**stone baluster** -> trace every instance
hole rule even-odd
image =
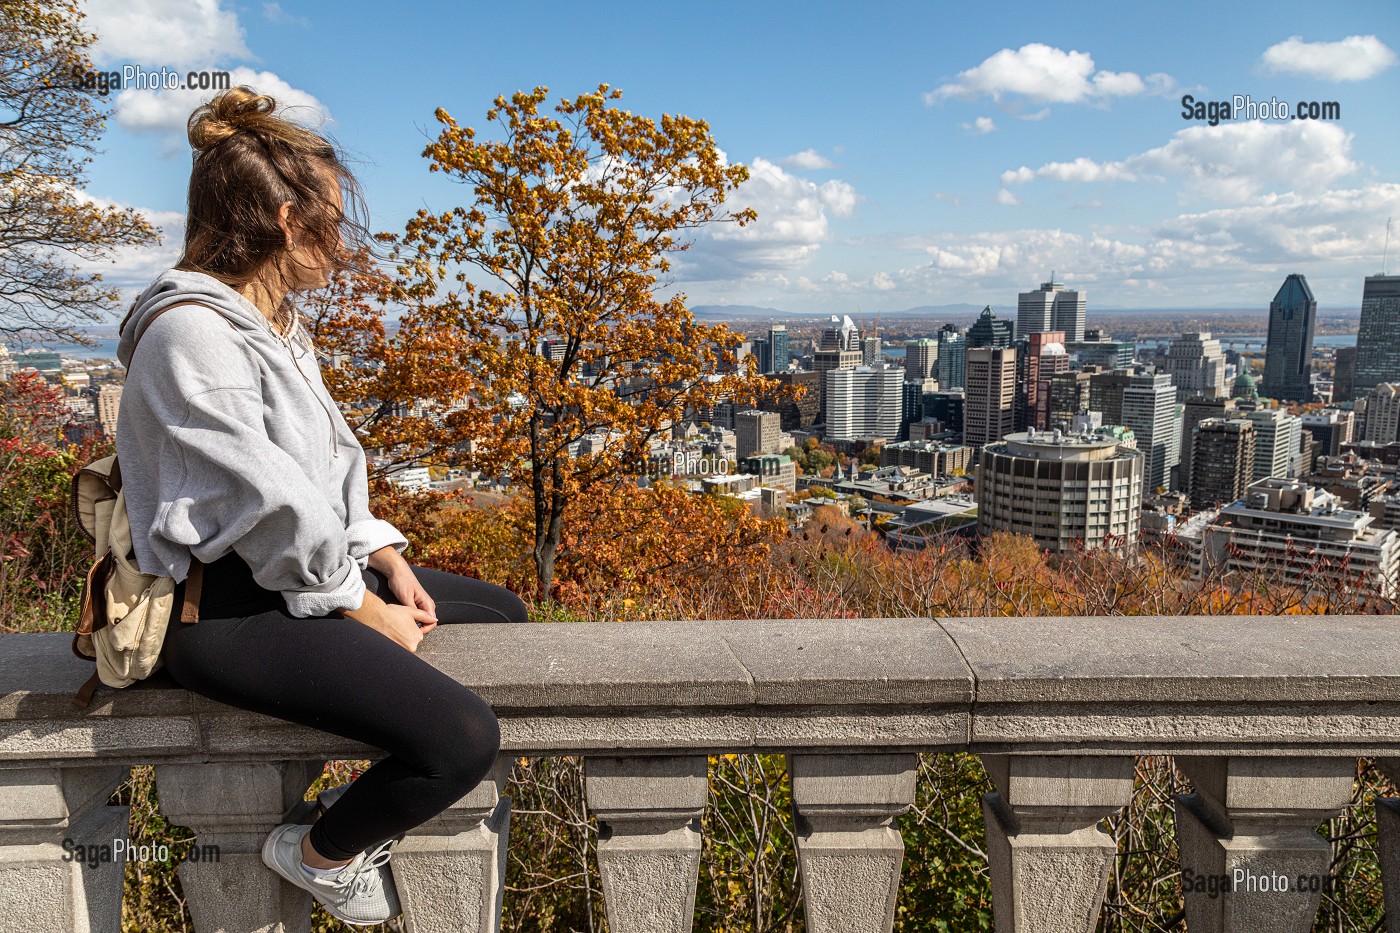
[[[1192,933],[1303,933],[1311,929],[1328,876],[1331,854],[1329,844],[1314,831],[1320,821],[1335,816],[1350,802],[1356,767],[1355,758],[1180,756],[1176,762],[1198,791],[1194,794],[1177,796],[1175,806],[1187,924]]]
[[[403,908],[408,933],[496,933],[500,931],[512,800],[503,793],[510,776],[513,758],[501,755],[492,770],[478,786],[441,813],[409,831],[405,838],[392,847],[391,867]]]
[[[702,839],[698,826],[708,801],[707,756],[590,757],[585,758],[585,785],[588,807],[597,819],[599,829],[598,858],[608,925],[612,933],[687,933],[692,927]]]
[[[106,933],[120,928],[123,875],[128,849],[129,808],[105,805],[115,788],[129,775],[129,766],[105,766],[0,770],[0,918],[0,930],[34,933]]]
[[[1387,933],[1400,933],[1400,798],[1378,797],[1376,803],[1378,858],[1381,872]],[[1377,759],[1377,764],[1393,784],[1400,784],[1400,759],[1394,758]]]
[[[1099,821],[1130,803],[1135,760],[1126,756],[986,755],[981,758],[998,791],[983,796],[988,858],[991,870],[995,929],[1013,933],[1091,933],[1096,928],[1116,851],[1115,842],[1097,827]]]
[[[918,761],[915,754],[829,755],[789,754],[788,767],[791,777],[799,867],[808,933],[888,933],[892,929],[903,856],[903,839],[891,823],[914,803]]]
[[[298,812],[306,788],[323,771],[323,760],[156,765],[156,781],[161,811],[172,822],[195,831],[200,859],[186,859],[177,870],[196,931],[230,933],[303,933],[309,929],[311,901],[309,893],[286,882],[262,863],[261,848],[268,833],[290,813]]]

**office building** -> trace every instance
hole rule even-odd
[[[1075,417],[1081,413],[1091,411],[1090,386],[1092,374],[1085,372],[1061,372],[1050,376],[1046,400],[1048,408],[1044,428],[1049,429],[1060,428],[1066,431]]]
[[[1176,389],[1177,401],[1184,403],[1187,399],[1198,396],[1208,398],[1222,397],[1226,395],[1225,373],[1226,364],[1219,340],[1213,338],[1209,332],[1185,333],[1170,344],[1162,369],[1169,374]]]
[[[1296,474],[1301,432],[1301,420],[1282,409],[1266,409],[1247,412],[1243,416],[1255,425],[1255,453],[1252,480],[1256,481],[1268,478],[1293,478]]]
[[[882,347],[882,341],[878,335],[863,337],[862,344],[862,365],[875,365],[883,362]]]
[[[1192,465],[1188,491],[1193,509],[1214,508],[1242,497],[1253,476],[1255,456],[1255,424],[1244,418],[1205,418],[1195,428],[1192,435],[1193,448]]]
[[[1280,581],[1306,590],[1320,588],[1343,590],[1362,585],[1387,600],[1397,596],[1397,578],[1400,574],[1400,532],[1380,528],[1374,516],[1364,511],[1345,509],[1337,496],[1295,480],[1267,478],[1249,486],[1243,499],[1225,506],[1205,531],[1202,573],[1263,573],[1280,576]]]
[[[970,446],[979,447],[999,440],[1014,430],[1015,366],[1016,352],[1014,348],[973,347],[968,350],[964,416],[964,443]]]
[[[1105,337],[1097,339],[1091,337],[1081,342],[1066,342],[1066,348],[1072,362],[1082,369],[1089,368],[1107,371],[1131,368],[1135,363],[1136,344],[1128,341],[1115,341]]]
[[[760,399],[760,409],[779,412],[782,430],[789,431],[808,427],[818,422],[820,415],[820,374],[809,370],[788,370],[773,374],[773,381],[782,386],[801,386],[800,398],[780,400],[775,395]]]
[[[965,383],[967,338],[953,325],[947,324],[937,333],[937,377],[940,389],[945,391],[964,388]]]
[[[1031,431],[1008,435],[1005,439],[982,448],[976,471],[979,533],[1005,532],[1030,535],[1043,550],[1064,551],[1082,547],[1130,551],[1136,547],[1144,477],[1144,453],[1123,446],[1110,435]]]
[[[1197,425],[1207,418],[1224,418],[1233,416],[1236,406],[1236,400],[1224,396],[1223,392],[1219,397],[1194,396],[1186,399],[1182,406],[1183,413],[1179,463],[1179,488],[1189,491],[1191,479],[1194,450],[1193,434]]]
[[[785,325],[773,325],[769,328],[767,340],[767,347],[769,367],[765,372],[774,373],[788,372],[790,360],[788,337]]]
[[[1400,276],[1378,275],[1365,277],[1356,353],[1355,376],[1353,390],[1355,394],[1364,393],[1384,382],[1400,383]]]
[[[948,391],[942,390],[930,393],[924,393],[923,402],[923,418],[937,420],[942,426],[943,430],[963,435],[965,424],[965,388]]]
[[[904,362],[905,380],[909,382],[915,382],[937,377],[938,342],[928,337],[906,341]]]
[[[1038,290],[1020,293],[1018,297],[1017,336],[1025,336],[1031,333],[1046,331],[1059,331],[1064,333],[1068,342],[1078,343],[1084,341],[1087,293],[1075,290],[1065,290],[1062,283],[1054,282],[1052,274],[1052,281],[1041,284]]]
[[[1133,376],[1132,372],[1121,371],[1117,372],[1103,372],[1091,374],[1090,385],[1090,410],[1098,412],[1102,415],[1104,424],[1122,424],[1123,395]]]
[[[1118,423],[1133,430],[1140,450],[1146,454],[1144,495],[1152,495],[1158,488],[1171,489],[1171,469],[1178,461],[1180,437],[1180,424],[1175,389],[1166,373],[1131,375],[1122,394],[1122,417]],[[1104,423],[1111,423],[1106,414]]]
[[[1269,307],[1269,320],[1262,393],[1266,397],[1282,400],[1307,402],[1312,400],[1311,370],[1317,303],[1303,275],[1291,273],[1285,280]]]
[[[1048,394],[1049,376],[1069,370],[1069,360],[1063,344],[1064,333],[1056,331],[1031,332],[1017,339],[1017,370],[1015,430],[1023,430],[1028,427],[1046,428],[1040,419],[1042,412],[1048,415],[1048,405],[1042,405],[1042,392]]]
[[[782,430],[781,417],[778,413],[756,410],[736,412],[734,419],[736,460],[746,459],[757,455],[778,453],[779,436]]]
[[[1356,372],[1357,350],[1356,346],[1337,347],[1334,354],[1334,366],[1332,403],[1341,403],[1353,400],[1356,396]]]
[[[765,454],[738,459],[738,469],[740,473],[759,477],[761,485],[783,489],[789,492],[796,492],[796,463],[784,454]]]
[[[969,329],[966,336],[968,349],[986,347],[999,348],[1012,347],[1014,340],[1013,326],[998,318],[990,306],[986,306],[976,322]]]
[[[1354,435],[1355,416],[1353,411],[1334,408],[1326,408],[1319,412],[1307,413],[1301,416],[1301,429],[1313,438],[1313,459],[1338,456],[1342,450],[1342,445],[1351,441]],[[1314,463],[1307,463],[1303,465],[1309,471],[1314,468]]]
[[[819,418],[825,423],[827,417],[826,394],[828,384],[825,375],[828,371],[850,369],[863,365],[865,354],[859,330],[849,316],[833,316],[823,331],[813,356],[813,370],[819,374],[818,387]]]
[[[109,440],[114,440],[116,435],[116,428],[123,389],[122,385],[108,384],[102,386],[97,392],[96,415],[104,435]]]
[[[827,400],[826,439],[844,441],[878,438],[888,441],[898,440],[903,412],[903,369],[895,366],[882,365],[829,370],[824,375]]]
[[[909,440],[882,445],[880,449],[880,466],[907,466],[936,477],[969,472],[973,464],[974,452],[971,447],[928,440],[917,441]]]
[[[1376,385],[1366,396],[1364,431],[1364,440],[1386,445],[1400,438],[1400,384],[1386,382]]]

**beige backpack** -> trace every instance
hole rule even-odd
[[[73,697],[74,705],[86,709],[99,682],[120,689],[146,678],[161,667],[160,653],[175,601],[177,585],[172,577],[142,573],[136,564],[117,455],[113,455],[91,462],[79,470],[72,481],[72,509],[82,531],[95,544],[95,560],[86,577],[72,651],[80,657],[96,662],[96,670]],[[183,623],[197,622],[202,580],[202,563],[192,556],[179,616]],[[145,320],[141,333],[161,313],[163,309]]]

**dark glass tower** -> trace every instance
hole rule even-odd
[[[1390,275],[1366,276],[1364,287],[1355,365],[1355,380],[1353,388],[1356,395],[1362,395],[1380,383],[1400,381],[1400,276]]]
[[[1261,392],[1264,396],[1281,400],[1305,402],[1311,401],[1311,368],[1317,303],[1303,275],[1290,274],[1270,304],[1264,375]]]
[[[1006,321],[998,319],[991,307],[987,306],[967,333],[967,348],[1006,348],[1012,346],[1014,333],[1012,325]]]

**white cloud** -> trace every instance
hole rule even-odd
[[[1397,54],[1373,35],[1353,35],[1336,42],[1304,42],[1300,36],[1294,36],[1267,49],[1260,60],[1266,70],[1276,73],[1284,73],[1333,81],[1353,81],[1366,80],[1395,65],[1397,61]]]
[[[118,124],[133,132],[173,133],[183,135],[189,117],[194,108],[216,96],[219,91],[181,90],[148,90],[126,89],[115,97],[114,116]],[[331,120],[327,108],[313,95],[293,87],[273,73],[239,66],[230,70],[230,86],[246,85],[275,99],[278,106],[277,114],[311,127],[322,127]]]
[[[1025,229],[935,234],[902,246],[916,246],[927,257],[923,263],[886,272],[895,288],[886,291],[915,304],[930,292],[960,295],[960,300],[995,301],[1042,280],[1046,269],[1056,269],[1068,282],[1088,288],[1099,305],[1136,306],[1168,301],[1186,306],[1235,302],[1265,306],[1284,275],[1304,271],[1324,305],[1354,304],[1359,299],[1362,276],[1372,274],[1382,249],[1386,216],[1400,213],[1400,183],[1377,183],[1346,189],[1262,196],[1248,204],[1180,215],[1154,225],[1110,230]]]
[[[161,273],[175,264],[182,253],[185,230],[185,215],[181,212],[135,208],[157,230],[161,238],[161,243],[138,246],[126,246],[115,248],[107,261],[95,262],[79,260],[74,263],[84,273],[100,273],[105,284],[115,287],[131,296],[143,289]],[[80,200],[103,208],[118,207],[128,209],[133,206],[83,191],[75,190],[73,195]]]
[[[1215,126],[1194,126],[1177,132],[1166,145],[1118,161],[1098,162],[1081,156],[1071,162],[1052,162],[1035,169],[1024,166],[1001,173],[1001,185],[1025,184],[1037,178],[1079,182],[1132,181],[1147,179],[1182,179],[1187,194],[1235,202],[1245,201],[1267,190],[1318,192],[1360,168],[1350,156],[1352,137],[1336,124],[1310,121],[1269,122],[1246,121]]]
[[[1018,206],[1023,202],[1013,193],[1005,188],[1003,188],[998,191],[996,198],[997,203],[1009,206]]]
[[[87,28],[98,36],[92,56],[99,65],[133,64],[152,69],[167,66],[184,69],[209,67],[228,61],[255,58],[244,43],[245,34],[234,11],[223,9],[219,0],[86,0]]]
[[[831,236],[830,218],[851,216],[859,198],[853,186],[836,178],[819,184],[786,172],[780,165],[757,156],[749,165],[750,177],[730,198],[726,205],[737,211],[750,206],[757,212],[757,220],[742,228],[730,223],[707,229],[676,265],[679,276],[690,280],[750,276],[796,268],[808,261]]]
[[[878,291],[889,291],[896,288],[896,284],[889,274],[882,271],[874,274],[871,280],[871,287]]]
[[[973,99],[986,96],[999,103],[1005,97],[1013,95],[1038,103],[1074,103],[1099,100],[1110,97],[1164,92],[1175,84],[1166,74],[1152,74],[1144,78],[1132,72],[1096,71],[1093,58],[1085,52],[1063,50],[1040,43],[1030,43],[1017,50],[1004,48],[974,67],[960,72],[956,80],[944,84],[925,94],[925,102],[930,105],[950,98]]]
[[[971,124],[962,122],[961,127],[966,130],[981,135],[996,131],[997,128],[992,118],[983,116],[979,116]]]
[[[242,65],[229,68],[229,62],[258,60],[245,43],[245,33],[234,10],[224,8],[221,0],[85,0],[89,27],[97,36],[93,57],[98,66],[115,70],[121,65],[136,65],[151,73],[167,67],[184,74],[192,70],[227,70],[230,75],[230,86],[245,84],[276,99],[279,105],[294,108],[284,115],[310,126],[321,126],[330,120],[326,107],[311,94],[293,87],[274,73]],[[112,111],[117,124],[131,131],[172,134],[170,154],[177,152],[191,111],[217,94],[218,90],[153,90],[131,87],[117,93]],[[276,1],[262,4],[263,15],[275,22],[305,21],[286,13]]]
[[[790,167],[811,170],[831,169],[836,167],[834,163],[820,154],[814,149],[810,148],[788,156],[780,160],[780,164]]]

